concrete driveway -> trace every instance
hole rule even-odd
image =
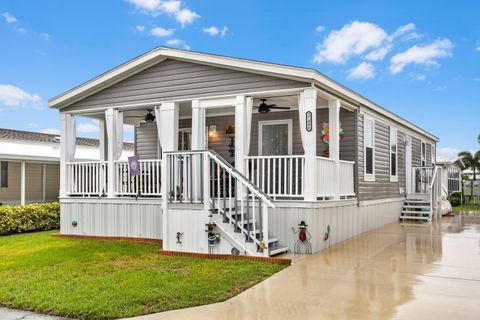
[[[348,319],[480,319],[480,214],[465,214],[443,218],[442,222],[420,225],[391,224],[374,232],[355,238],[321,253],[298,260],[290,267],[226,302],[135,318],[144,320],[183,319]]]

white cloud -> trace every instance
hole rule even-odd
[[[401,26],[393,33],[388,37],[389,42],[390,41],[393,41],[394,39],[399,37],[408,33],[409,33],[411,38],[412,34],[416,35],[415,31],[413,31],[417,29],[416,28],[415,24],[411,23],[408,23],[408,24]]]
[[[154,12],[159,10],[161,4],[161,0],[126,0],[129,2],[135,5],[136,8],[147,12]]]
[[[476,51],[480,52],[480,46],[479,44],[476,48]]]
[[[182,1],[176,0],[169,0],[165,1],[161,0],[126,0],[135,6],[137,10],[155,17],[163,13],[165,13],[173,16],[176,20],[183,27],[189,24],[192,24],[196,19],[201,18],[199,14],[191,10],[186,8],[182,8]]]
[[[174,29],[167,29],[160,27],[156,27],[151,29],[150,34],[157,37],[168,37],[173,35],[175,31]]]
[[[94,133],[99,132],[99,128],[98,124],[90,123],[79,123],[77,126],[77,132],[82,133]]]
[[[416,80],[422,81],[426,79],[426,75],[424,74],[420,74],[418,75],[417,75],[413,78]]]
[[[37,109],[41,109],[43,102],[42,98],[37,94],[33,93],[29,93],[15,86],[8,84],[0,84],[0,104],[10,107],[33,107]]]
[[[48,129],[41,130],[41,133],[51,134],[58,135],[60,134],[60,130],[56,128],[46,128]]]
[[[363,54],[368,50],[377,48],[381,46],[387,37],[387,33],[383,29],[376,25],[371,23],[355,21],[346,25],[345,25],[339,30],[333,30],[325,39],[322,44],[317,45],[317,52],[314,57],[314,62],[318,63],[329,62],[343,64],[352,56]]]
[[[438,148],[437,151],[437,160],[439,161],[443,161],[450,160],[458,156],[458,155],[461,151],[462,150],[452,147],[445,147],[441,148]]]
[[[215,36],[220,34],[222,37],[226,35],[229,29],[228,27],[224,26],[221,30],[214,26],[212,26],[208,28],[202,28],[203,32],[208,34],[211,36]]]
[[[324,31],[325,29],[326,28],[322,25],[320,25],[316,27],[315,30],[315,31],[319,33]]]
[[[368,53],[365,57],[366,60],[374,61],[378,61],[383,59],[386,55],[391,50],[392,46],[391,44],[387,44],[386,46],[379,48]]]
[[[365,62],[362,62],[356,67],[350,70],[349,73],[348,78],[351,79],[363,79],[365,80],[370,79],[375,77],[375,69],[373,65],[369,63]]]
[[[181,5],[181,1],[175,0],[170,0],[172,1],[167,1],[162,3],[161,6],[162,10],[168,13],[175,13],[179,11],[180,11]]]
[[[438,64],[436,60],[437,58],[452,57],[451,49],[454,47],[452,43],[449,39],[446,38],[442,39],[438,39],[427,45],[421,46],[414,45],[405,51],[397,54],[392,57],[390,61],[390,65],[389,69],[392,74],[397,74],[403,71],[404,68],[409,64],[414,64],[430,66]]]
[[[183,46],[186,50],[190,50],[190,46],[183,40],[179,39],[171,39],[167,41],[166,40],[166,44],[170,46],[174,46],[179,47]]]
[[[4,12],[1,14],[7,23],[14,23],[18,21],[17,18],[8,12]]]
[[[135,25],[135,29],[139,32],[143,32],[145,30],[145,26],[141,25],[137,25],[136,27]]]
[[[183,27],[186,25],[191,24],[197,19],[201,17],[196,13],[188,9],[182,9],[174,14],[176,19],[181,25]]]

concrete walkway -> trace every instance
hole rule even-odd
[[[465,214],[452,217],[445,217],[442,222],[420,225],[408,225],[392,224],[373,232],[348,241],[327,251],[299,260],[293,265],[254,287],[223,303],[161,313],[135,318],[144,320],[181,319],[370,319],[480,319],[480,215]]]
[[[67,318],[64,318],[39,314],[27,311],[9,309],[0,307],[0,319],[3,320],[67,320]]]

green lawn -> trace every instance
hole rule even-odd
[[[245,260],[217,260],[197,259],[186,257],[169,257],[158,255],[158,245],[135,244],[127,241],[103,241],[54,238],[50,236],[51,232],[35,233],[0,237],[0,304],[6,307],[22,309],[82,319],[110,319],[126,317],[200,305],[223,301],[241,292],[284,268],[280,266]]]
[[[452,207],[453,211],[480,211],[480,205],[474,205],[473,202],[471,204],[467,205]]]

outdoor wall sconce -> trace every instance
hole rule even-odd
[[[216,125],[211,125],[209,128],[209,136],[216,136],[217,132]]]

